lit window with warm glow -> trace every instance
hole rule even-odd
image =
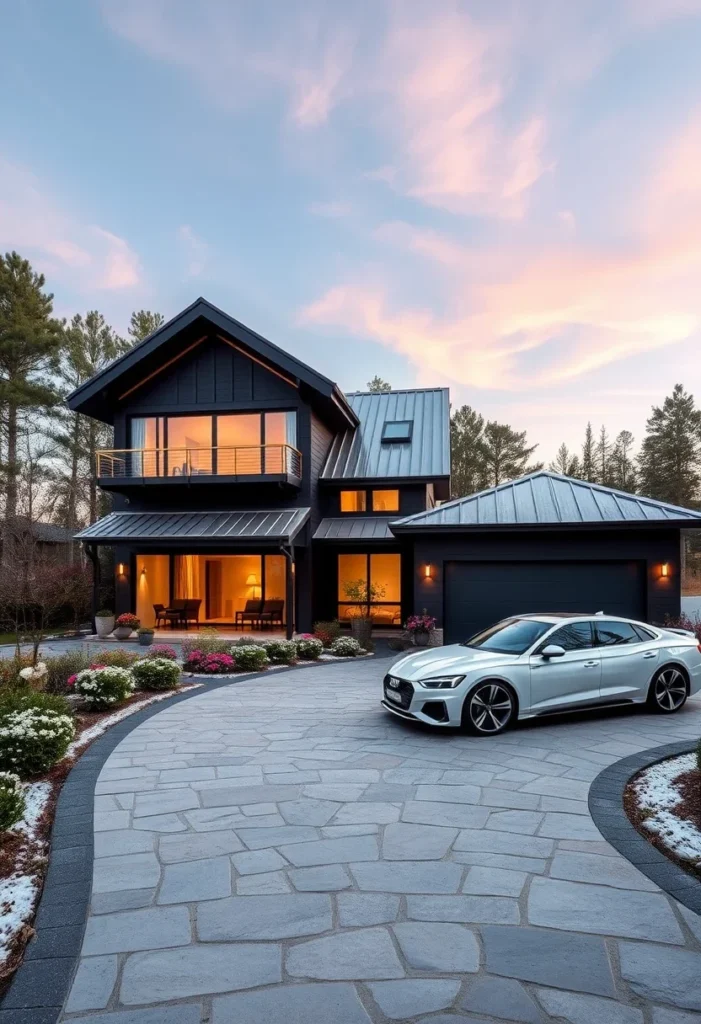
[[[399,512],[399,489],[387,489],[385,490],[373,490],[372,495],[372,510],[376,512]]]
[[[367,506],[365,490],[345,490],[340,492],[340,509],[342,513],[356,513],[365,512]]]

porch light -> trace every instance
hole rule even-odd
[[[424,579],[428,580],[432,580],[433,576],[433,567],[429,562],[424,567]]]
[[[660,577],[665,578],[669,577],[669,563],[666,562],[661,564],[660,571]]]
[[[120,562],[117,566],[117,575],[121,577],[126,576],[126,565]]]

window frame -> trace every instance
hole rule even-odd
[[[567,648],[563,648],[567,654],[579,651],[592,650],[596,645],[594,625],[592,619],[587,620],[576,620],[573,622],[562,622],[556,625],[553,631],[540,644],[538,648],[534,653],[540,655],[545,647],[551,644],[558,646],[563,646],[554,639],[560,631],[572,626],[578,626],[587,625],[589,629],[590,642],[589,646]]]
[[[605,650],[619,649],[625,647],[630,647],[641,643],[650,641],[642,641],[633,625],[630,623],[614,619],[602,618],[598,620],[593,620],[595,647]],[[607,644],[599,641],[599,626],[606,622],[629,627],[635,637],[620,643]]]
[[[382,514],[391,514],[400,512],[401,502],[401,493],[399,488],[378,488],[371,491],[371,505],[372,511]],[[375,509],[375,495],[388,494],[396,495],[396,507],[388,509]]]
[[[367,514],[368,508],[367,489],[361,488],[344,488],[339,491],[339,512],[342,516]],[[342,497],[344,494],[363,495],[363,508],[359,510],[355,509],[348,510],[342,508]]]
[[[413,436],[413,419],[400,419],[396,420],[385,420],[383,424],[381,436],[381,443],[386,444],[393,444],[410,443]],[[387,437],[387,428],[401,424],[406,425],[406,431],[404,435],[399,437]]]
[[[340,588],[340,556],[347,554],[356,554],[365,558],[365,580],[366,588],[372,579],[371,572],[371,560],[374,555],[390,554],[399,557],[399,569],[398,576],[400,600],[383,600],[370,602],[370,609],[377,607],[399,607],[400,627],[403,617],[402,594],[402,559],[401,552],[393,551],[362,551],[358,552],[345,550],[338,552],[336,556],[336,600],[337,610],[341,607],[354,606],[356,602],[341,599],[338,595]],[[341,622],[351,621],[338,616]]]

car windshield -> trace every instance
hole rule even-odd
[[[522,654],[527,650],[545,633],[552,627],[552,623],[543,622],[527,619],[509,619],[496,624],[470,638],[462,646],[498,653],[518,655]]]

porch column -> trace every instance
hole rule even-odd
[[[281,546],[281,550],[287,560],[286,585],[286,635],[287,639],[292,639],[295,628],[295,563],[293,548],[287,549]]]
[[[98,608],[99,600],[100,578],[100,565],[98,553],[96,545],[85,543],[83,546],[86,554],[93,566],[93,581],[91,605],[93,632],[96,632],[95,618]]]

